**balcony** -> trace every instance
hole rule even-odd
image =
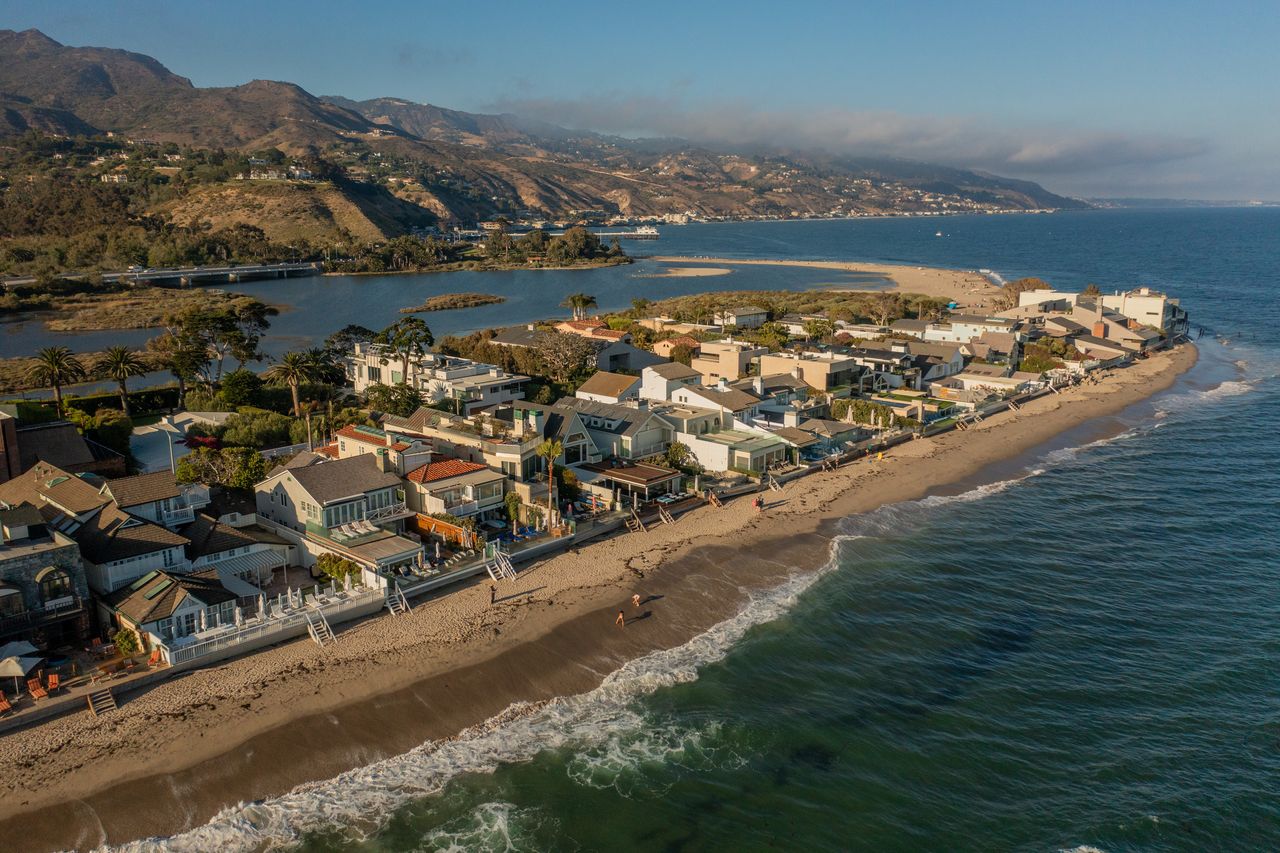
[[[180,526],[194,521],[195,515],[194,507],[188,506],[162,511],[161,516],[161,520],[164,526],[169,527]]]
[[[374,524],[379,524],[396,520],[414,515],[413,511],[408,508],[405,502],[401,501],[382,508],[367,511],[364,520]]]
[[[77,595],[73,594],[49,600],[42,607],[0,618],[0,637],[38,628],[42,626],[80,615],[85,609],[83,600]]]

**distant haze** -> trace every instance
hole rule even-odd
[[[1035,180],[1056,192],[1080,196],[1142,196],[1280,200],[1280,97],[1273,46],[1280,41],[1280,6],[1270,1],[1209,4],[1187,0],[1034,4],[975,0],[968,3],[649,3],[621,6],[550,2],[535,4],[424,4],[405,0],[367,5],[310,2],[187,4],[0,0],[0,27],[40,29],[66,44],[119,46],[154,56],[202,86],[233,85],[257,78],[294,81],[314,93],[363,98],[394,96],[470,111],[503,111],[572,127],[630,136],[669,135],[713,146],[816,149],[835,154],[905,157]]]

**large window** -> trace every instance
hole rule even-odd
[[[71,595],[75,592],[69,573],[59,568],[50,567],[41,571],[37,576],[37,581],[40,587],[41,601],[46,604]]]

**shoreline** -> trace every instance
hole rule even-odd
[[[693,263],[735,266],[773,266],[831,270],[879,275],[893,283],[892,292],[918,294],[956,301],[962,308],[971,309],[992,310],[992,300],[1003,291],[983,275],[975,271],[933,267],[865,262],[773,259],[739,259],[719,257],[656,255],[646,259],[662,263]],[[855,292],[886,292],[882,290],[837,287],[831,289]]]
[[[776,586],[798,569],[824,563],[835,520],[954,486],[1084,424],[1106,418],[1171,386],[1197,360],[1195,346],[1185,345],[1079,387],[1032,401],[1019,412],[1003,412],[964,432],[950,432],[897,447],[881,462],[855,463],[790,482],[761,517],[741,497],[720,509],[702,507],[650,533],[615,536],[537,563],[499,590],[504,599],[490,609],[484,582],[418,602],[408,617],[379,616],[344,629],[326,650],[304,639],[187,675],[132,698],[111,716],[96,721],[83,712],[0,737],[0,835],[26,838],[36,847],[96,846],[196,827],[230,804],[278,795],[305,781],[323,779],[483,722],[516,702],[532,702],[588,691],[628,659],[685,642],[738,611],[751,591]],[[656,598],[649,617],[623,629],[612,628],[612,617],[633,591]]]

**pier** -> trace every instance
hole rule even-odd
[[[144,283],[188,286],[196,284],[231,283],[245,280],[281,278],[318,275],[323,271],[320,262],[295,262],[291,263],[249,265],[231,265],[196,267],[141,269],[101,274],[102,282]],[[37,281],[34,276],[6,278],[2,283],[5,289],[34,285]],[[84,279],[84,274],[70,274],[61,277],[71,280]]]

